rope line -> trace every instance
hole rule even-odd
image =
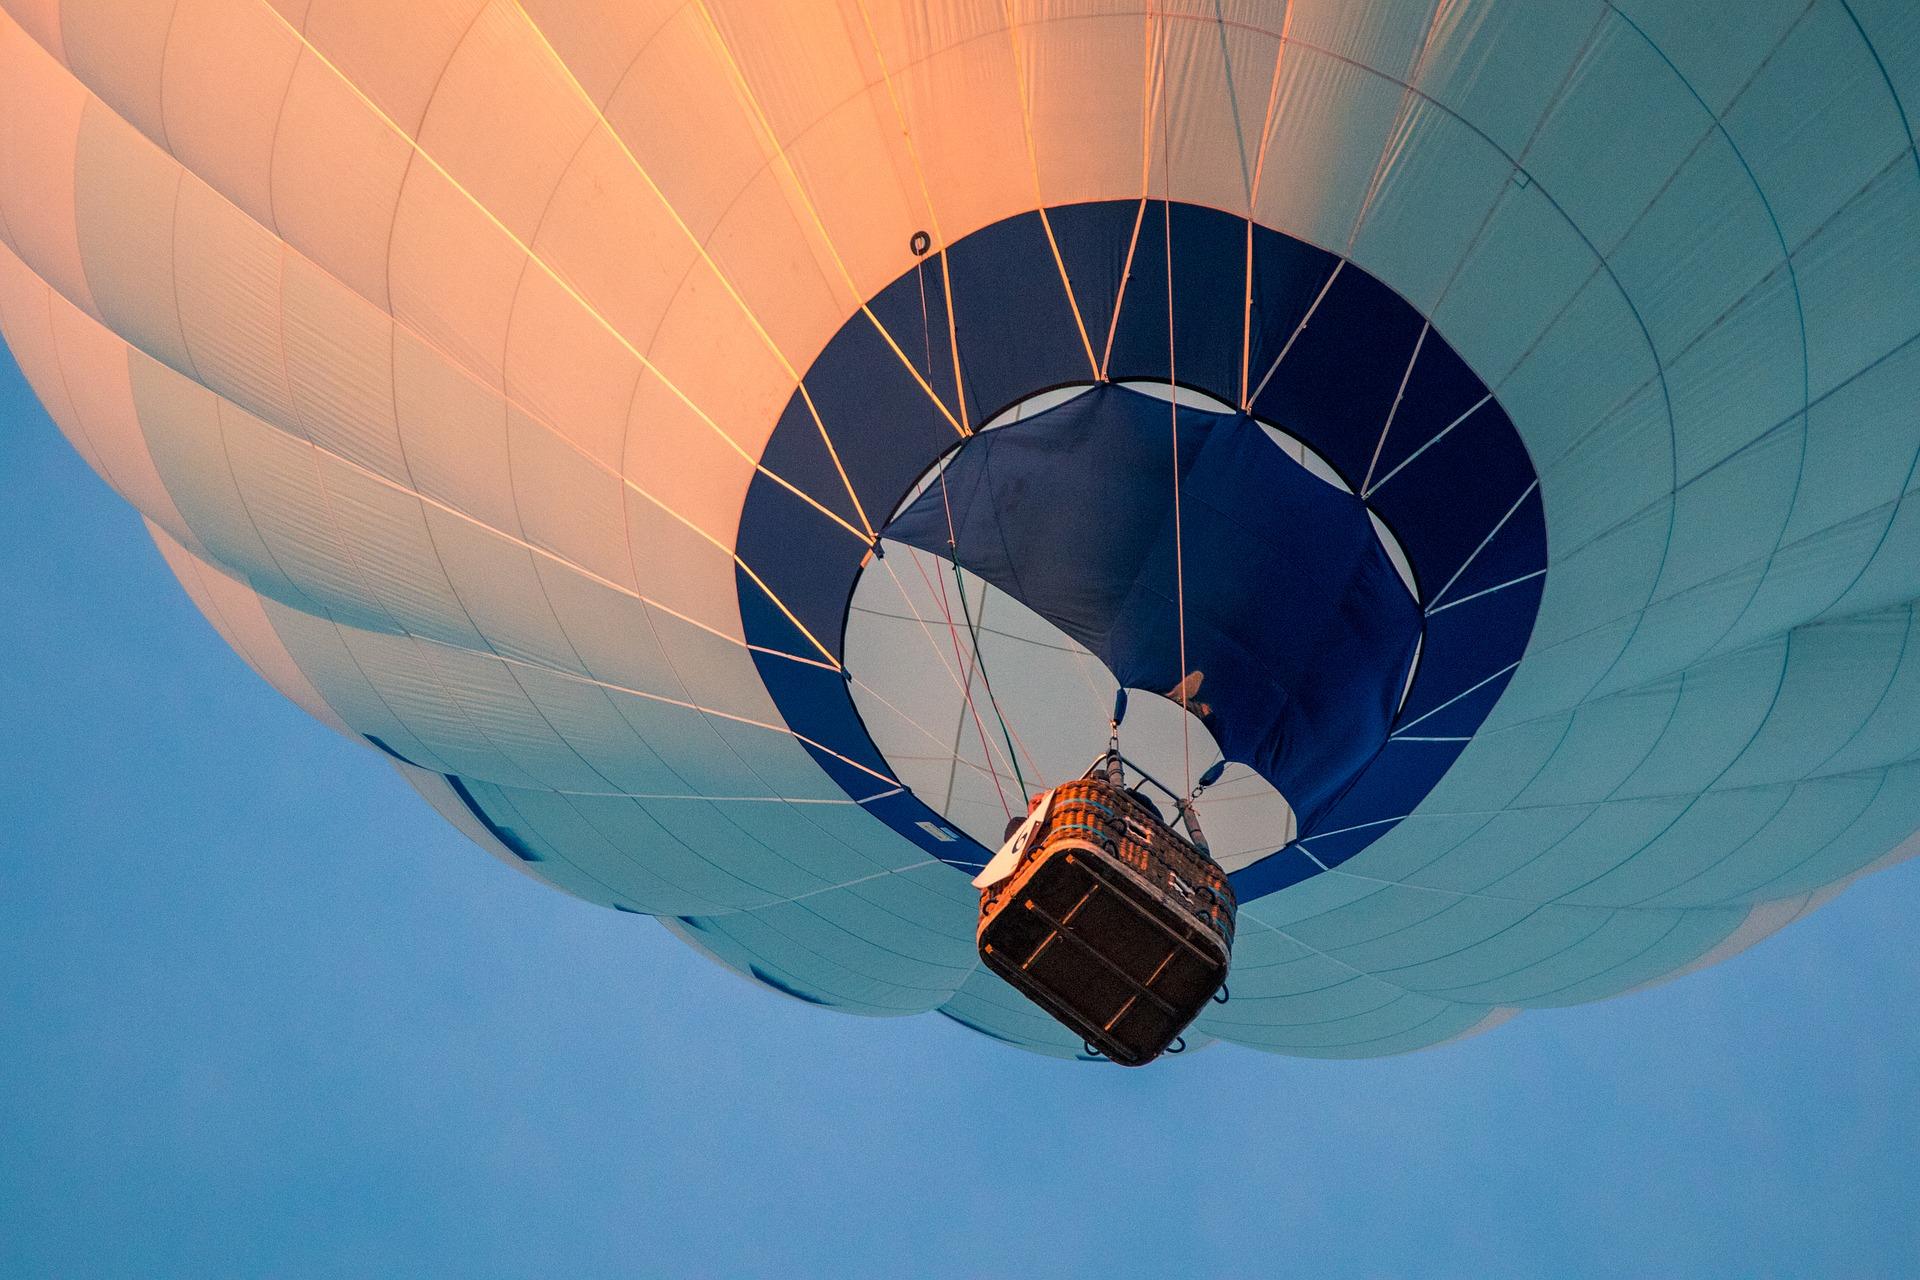
[[[389,131],[465,201],[533,267],[570,298],[583,314],[630,354],[642,370],[656,378],[662,386],[726,446],[756,470],[865,542],[864,534],[816,498],[763,465],[661,369],[570,280],[461,182],[442,161],[424,149],[419,140],[384,110],[296,25],[268,2],[260,6]]]
[[[519,16],[545,49],[550,64],[560,72],[579,99],[587,105],[608,137],[612,139],[633,170],[735,305],[764,345],[797,386],[871,543],[874,531],[828,430],[798,371],[733,280],[718,264],[705,241],[694,230],[632,149],[624,134],[613,124],[601,102],[589,92],[523,0],[513,0]]]
[[[1142,54],[1141,115],[1141,179],[1140,196],[1113,306],[1102,356],[1099,363],[1098,382],[1108,381],[1111,357],[1151,189],[1152,147],[1152,124],[1161,87],[1155,76],[1156,14],[1150,4],[1144,15]]]
[[[886,753],[889,764],[905,759],[935,759],[962,765],[975,772],[998,772],[990,760],[983,766],[960,758],[947,751],[941,738],[874,687],[857,677],[852,677],[853,684],[870,696],[895,715],[905,724],[940,748],[942,753],[938,756],[926,757],[908,755],[902,752]]]
[[[954,400],[960,416],[956,420],[936,395],[934,401],[963,438],[973,434],[967,409],[967,394],[959,347],[947,242],[932,195],[925,168],[884,51],[865,0],[857,0],[862,20],[920,190],[939,255],[943,295],[954,383]],[[929,342],[926,377],[931,379],[933,368]],[[923,380],[932,395],[931,382]],[[925,310],[923,281],[923,320]]]
[[[972,433],[968,425],[955,414],[911,360],[864,298],[861,288],[835,244],[817,204],[778,133],[744,69],[705,0],[692,0],[691,7],[700,17],[713,46],[727,67],[736,97],[752,119],[778,165],[786,174],[801,211],[805,213],[858,309],[922,389],[929,401],[962,438]]]
[[[1017,93],[1021,106],[1024,136],[1038,215],[1063,286],[1077,332],[1093,375],[1098,379],[1100,367],[1048,214],[1042,186],[1033,127],[1032,107],[1023,62],[1024,55],[1019,32],[1019,22],[1012,0],[1003,0],[1003,15],[1006,22]]]
[[[1174,277],[1172,258],[1170,169],[1172,160],[1169,114],[1163,94],[1159,99],[1163,157],[1162,168],[1163,237],[1166,298],[1171,464],[1174,520],[1179,681],[1175,688],[1184,714],[1181,720],[1185,788],[1192,791],[1190,724],[1191,720],[1189,676],[1184,603],[1184,559],[1181,478],[1179,468],[1178,399]],[[1159,77],[1164,81],[1166,49],[1161,43]]]
[[[973,648],[974,664],[968,664],[961,652],[957,628],[954,623],[950,605],[947,599],[945,577],[939,577],[940,605],[946,618],[956,661],[961,667],[965,704],[972,717],[988,768],[1003,811],[1009,819],[1014,815],[997,772],[991,768],[992,751],[971,688],[973,671],[979,668],[979,650],[976,643]],[[964,605],[964,586],[961,593]]]
[[[880,556],[878,561],[890,578],[911,616],[901,620],[916,622],[934,657],[957,691],[966,696],[966,684],[961,672],[965,669],[957,670],[938,645],[932,625],[918,610],[902,579],[892,568],[892,557]],[[920,552],[914,548],[906,548],[906,554],[913,562],[930,596],[934,590],[932,581],[919,561]],[[866,689],[882,702],[891,706],[883,696],[856,676],[854,684]],[[979,767],[960,758],[956,749],[948,754],[955,764],[966,764],[970,769]],[[933,735],[901,712],[902,716],[929,736]],[[986,768],[998,770],[990,758],[986,763]],[[935,600],[937,607],[942,602]],[[934,738],[936,744],[942,740]],[[1011,760],[1006,761],[1011,768]]]
[[[1402,403],[1413,371],[1426,339],[1431,331],[1431,321],[1424,323],[1416,341],[1372,454],[1366,474],[1359,489],[1363,495],[1371,491],[1374,476],[1393,422]]]
[[[950,537],[950,563],[974,655],[975,664],[980,672],[988,703],[994,714],[1008,749],[1008,758],[1013,767],[1024,801],[1029,791],[1019,764],[1018,752],[1011,732],[991,687],[991,681],[983,651],[979,642],[979,629],[974,622],[966,594],[966,587],[957,558],[957,551]],[[944,474],[942,480],[943,501],[946,497]],[[951,516],[949,511],[949,522],[951,530]]]
[[[1249,369],[1251,350],[1251,314],[1253,305],[1254,243],[1254,227],[1269,141],[1272,133],[1279,94],[1282,58],[1287,45],[1292,15],[1292,0],[1284,0],[1281,27],[1276,45],[1274,62],[1258,148],[1248,192],[1248,208],[1245,233],[1245,285],[1243,295],[1243,326],[1241,350],[1239,407],[1244,411],[1250,410]]]

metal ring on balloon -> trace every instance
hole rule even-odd
[[[857,492],[861,511],[842,499],[847,524],[895,511],[933,467],[968,468],[975,503],[1045,552],[959,536],[955,555],[1061,626],[1074,577],[1108,573],[1112,535],[1154,523],[1170,472],[1127,463],[1127,448],[1159,448],[1188,502],[1183,568],[1207,599],[1243,601],[1218,630],[1244,670],[1218,715],[1246,743],[1238,754],[1286,795],[1300,817],[1297,836],[1232,874],[1242,902],[1276,891],[1345,862],[1414,811],[1471,741],[1525,652],[1543,589],[1548,554],[1538,480],[1525,447],[1492,393],[1413,306],[1348,260],[1233,215],[1197,206],[1126,200],[1057,207],[1047,212],[1059,263],[1037,211],[997,222],[947,247],[944,269],[903,273],[840,329],[804,376],[812,407],[796,392],[761,456],[766,471],[813,495]],[[794,623],[843,661],[853,587],[877,549],[814,513],[764,472],[752,481],[741,516],[737,553],[760,577],[736,574],[747,642],[784,719],[851,799],[926,852],[963,870],[981,867],[989,852],[909,790],[877,781],[897,776],[860,717],[843,671],[788,656],[817,652]],[[1155,552],[1143,533],[1116,587],[1139,643],[1101,655],[1125,687],[1152,647],[1167,650],[1165,611],[1142,612]],[[1346,533],[1375,518],[1392,531],[1418,583],[1417,600],[1366,613],[1369,564]],[[1350,491],[1333,506],[1251,452],[1261,423],[1278,426],[1323,458]],[[962,434],[1047,389],[1084,383],[1102,356],[1105,376],[1093,392],[1010,428]],[[1126,382],[1173,382],[1242,412],[1180,411],[1170,448],[1167,403],[1125,389]],[[1295,641],[1328,620],[1346,627],[1281,689],[1268,691],[1261,673],[1304,661]],[[1264,584],[1255,574],[1293,574],[1286,609],[1267,620],[1243,614]],[[880,534],[929,544],[910,503]],[[1016,520],[1036,503],[1080,505],[1057,521]],[[1305,723],[1249,713],[1262,701],[1313,712]],[[932,315],[923,350],[898,351],[881,332],[918,338]],[[834,425],[833,451],[824,443],[813,412]],[[946,281],[961,328],[947,329]],[[1300,742],[1299,723],[1317,726],[1318,742]]]

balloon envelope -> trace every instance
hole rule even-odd
[[[1229,1000],[1196,1024],[1208,1036],[1293,1054],[1365,1057],[1485,1030],[1522,1009],[1604,998],[1734,954],[1907,851],[1920,820],[1920,506],[1920,291],[1920,41],[1898,0],[1781,5],[1293,0],[1288,5],[725,0],[592,5],[573,0],[0,0],[0,329],[60,430],[133,506],[199,607],[261,675],[331,726],[371,746],[482,848],[573,895],[646,915],[751,979],[805,1001],[871,1014],[931,1011],[1043,1053],[1080,1047],[975,963],[973,875],[1029,797],[1103,749],[1117,689],[1134,686],[1126,748],[1174,788],[1222,753],[1231,763],[1201,807],[1242,903]],[[947,478],[990,477],[980,523],[949,521]],[[1071,419],[1094,445],[1068,457],[1020,447]],[[1025,522],[1049,545],[983,540]]]

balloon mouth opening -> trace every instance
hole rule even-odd
[[[1005,823],[947,816],[948,775],[973,776],[1001,812],[991,757],[1004,756],[1009,812],[1021,788],[1079,773],[1104,740],[1106,694],[1116,685],[1159,696],[1184,747],[1170,780],[1202,772],[1215,749],[1252,768],[1294,817],[1270,824],[1266,849],[1233,876],[1246,901],[1338,866],[1409,817],[1471,741],[1524,654],[1545,580],[1544,515],[1532,462],[1492,393],[1413,304],[1358,266],[1294,237],[1197,204],[1167,204],[1165,236],[1136,242],[1139,201],[1120,199],[1020,213],[946,244],[939,273],[909,267],[853,314],[810,366],[762,453],[763,466],[838,509],[831,520],[764,475],[751,483],[740,521],[738,591],[745,634],[778,712],[841,792],[906,841],[961,870],[979,870]],[[1030,778],[1019,740],[1063,718],[1040,711],[1077,683],[1089,736],[1055,777]],[[1063,653],[1064,669],[994,655],[1023,609],[1035,617],[1025,653]],[[952,697],[920,728],[913,690],[941,685]],[[1090,382],[1085,332],[1107,335],[1098,382]],[[909,651],[921,654],[922,678],[889,681]],[[972,744],[974,762],[955,761],[957,737]],[[1059,286],[1070,274],[1082,325]],[[1178,538],[1168,506],[1176,492],[1183,502]],[[919,606],[903,608],[895,575]]]
[[[1302,515],[1346,525],[1338,555],[1374,573],[1373,596],[1395,606],[1344,637],[1372,653],[1339,677],[1391,702],[1380,723],[1404,702],[1417,670],[1419,584],[1395,535],[1321,456],[1282,428],[1254,421],[1205,392],[1159,381],[1057,386],[1009,406],[926,468],[891,512],[850,599],[844,649],[855,709],[903,785],[944,818],[988,848],[1037,791],[1080,773],[1104,746],[1117,687],[1142,693],[1126,726],[1127,754],[1170,789],[1182,792],[1216,762],[1227,770],[1210,794],[1209,825],[1221,831],[1216,853],[1234,871],[1295,839],[1299,822],[1286,794],[1287,769],[1326,768],[1331,757],[1288,763],[1272,738],[1322,729],[1360,733],[1346,754],[1356,761],[1377,748],[1366,727],[1304,709],[1298,685],[1328,682],[1297,667],[1308,657],[1275,636],[1326,629],[1316,612],[1341,613],[1354,599],[1313,596],[1347,586],[1331,577],[1296,579],[1303,595],[1262,599],[1260,582],[1234,582],[1235,526],[1173,514],[1176,562],[1171,586],[1155,547],[1102,525],[1134,517],[1167,524],[1166,510],[1138,506],[1124,490],[1082,508],[1057,496],[1064,490],[1145,482],[1157,500],[1178,484],[1191,502],[1305,502]],[[1266,660],[1295,662],[1294,689],[1257,678]],[[1322,648],[1318,661],[1349,662],[1351,644]],[[1281,482],[1271,490],[1234,491],[1241,478]],[[1228,468],[1207,464],[1208,451],[1232,447]],[[1313,556],[1316,531],[1307,526],[1296,554]],[[1038,506],[1045,529],[1036,541],[1028,525]]]
[[[860,576],[849,612],[845,652],[854,707],[897,781],[948,823],[990,850],[1002,842],[1008,821],[1024,816],[1030,796],[1083,772],[1105,747],[1117,680],[1097,656],[1011,595],[948,559],[883,537],[883,550]],[[1229,871],[1238,870],[1291,840],[1298,831],[1293,809],[1274,786],[1245,764],[1229,763],[1208,794],[1208,829],[1215,857]],[[1197,705],[1185,709],[1161,690],[1134,690],[1123,736],[1129,759],[1173,789],[1223,757]],[[1152,793],[1167,820],[1175,816],[1158,791]]]

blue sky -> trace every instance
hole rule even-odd
[[[935,1017],[875,1021],[835,1016],[756,989],[698,957],[649,922],[590,907],[511,872],[445,827],[375,755],[315,724],[252,675],[190,606],[128,509],[66,447],[0,353],[0,1064],[0,1275],[1153,1275],[1887,1275],[1920,1273],[1920,864],[1878,875],[1755,951],[1673,985],[1596,1006],[1538,1012],[1465,1044],[1384,1061],[1324,1064],[1219,1047],[1142,1072],[1056,1063],[1004,1048]]]

